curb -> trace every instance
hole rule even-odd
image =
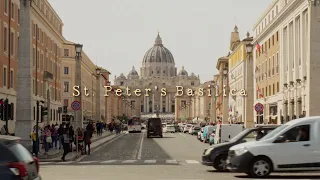
[[[50,158],[40,158],[39,160],[42,162],[61,162],[61,160],[60,159],[56,160],[54,159],[56,158],[63,155],[63,151],[61,152],[60,152],[54,155],[50,155]],[[101,137],[97,138],[91,142],[93,143],[100,140],[108,137],[114,134],[115,133],[109,133],[111,134]],[[82,156],[80,152],[79,154],[69,159],[66,159],[66,161],[74,161],[80,157]],[[108,140],[102,144],[101,145],[103,145],[113,139],[115,138],[113,138]],[[96,147],[95,148],[91,148],[91,151],[99,147],[100,145]],[[55,160],[52,160],[53,159]]]

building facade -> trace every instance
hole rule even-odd
[[[142,61],[142,65],[140,69],[140,76],[133,66],[127,77],[122,73],[119,77],[115,77],[114,81],[116,86],[130,87],[132,96],[126,98],[130,101],[134,103],[136,108],[144,115],[156,113],[172,114],[172,118],[174,118],[173,114],[176,113],[176,118],[178,117],[180,108],[177,104],[175,100],[177,90],[177,86],[182,86],[185,95],[187,88],[196,87],[200,85],[200,78],[193,73],[189,76],[187,71],[182,67],[178,74],[172,53],[163,45],[160,35],[158,34],[155,41],[154,46],[149,49],[144,56]],[[137,96],[132,92],[136,89],[140,89],[143,95]],[[160,92],[163,87],[167,90],[163,97]],[[148,95],[146,95],[145,89],[150,89]]]
[[[224,124],[225,123],[228,123],[229,118],[228,114],[229,110],[229,103],[228,105],[229,99],[229,94],[227,93],[228,87],[228,75],[226,75],[225,76],[224,71],[227,71],[228,73],[229,64],[228,66],[229,57],[222,57],[218,59],[216,67],[218,70],[218,78],[216,84],[217,97],[216,104],[217,120],[222,120]]]
[[[0,81],[0,99],[8,99],[8,101],[12,106],[11,114],[9,115],[14,119],[8,122],[9,131],[13,133],[15,129],[16,111],[16,103],[17,83],[17,79],[18,53],[19,29],[20,17],[19,19],[20,9],[20,1],[14,1],[4,0],[0,5],[0,16],[1,28],[0,32],[3,34],[0,38],[1,39],[0,48],[1,55],[0,56],[0,72],[1,76]],[[1,128],[5,123],[4,121],[0,121]]]
[[[237,40],[232,43],[230,48],[231,52],[229,56],[229,86],[230,90],[229,99],[229,118],[232,123],[244,123],[248,119],[252,119],[253,104],[247,104],[247,99],[251,97],[246,95],[244,96],[241,91],[246,90],[252,87],[252,82],[247,82],[247,77],[251,77],[252,81],[253,71],[252,67],[253,61],[248,59],[248,55],[246,51],[246,45],[251,43],[253,39],[248,32],[246,38],[240,41],[238,40],[239,38],[238,30],[236,27],[231,37],[236,37]]]
[[[82,106],[81,108],[84,124],[86,124],[90,121],[100,121],[105,120],[105,90],[104,86],[107,79],[106,75],[110,73],[102,68],[96,66],[88,56],[82,50],[81,57],[81,89],[78,89],[82,95],[81,98],[82,98],[81,102]],[[75,84],[76,62],[76,55],[74,43],[70,42],[65,42],[63,46],[62,70],[61,77],[61,81],[63,85],[62,100],[63,98],[63,122],[68,123],[73,123],[75,113],[70,104],[76,99],[73,94],[77,94],[76,93],[73,88],[78,84]]]

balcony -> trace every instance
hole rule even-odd
[[[47,71],[44,71],[44,80],[47,81],[52,81],[53,79],[53,74]]]

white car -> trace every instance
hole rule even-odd
[[[192,125],[191,128],[190,128],[188,133],[191,134],[193,130],[193,128],[196,126]]]
[[[184,133],[189,132],[189,129],[193,126],[191,124],[187,124],[187,126],[186,124],[183,130]]]
[[[167,125],[166,128],[166,132],[171,133],[175,133],[175,129],[174,125]]]

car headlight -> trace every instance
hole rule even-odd
[[[237,155],[238,156],[243,154],[247,152],[248,150],[247,149],[243,147],[244,148],[242,148],[235,150],[235,155]]]
[[[207,149],[205,153],[205,155],[209,155],[210,153],[214,148],[211,147]]]

